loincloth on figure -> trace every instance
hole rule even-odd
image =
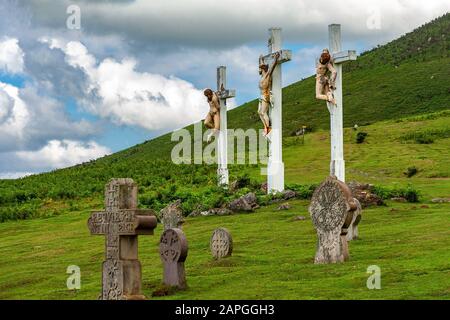
[[[267,90],[265,90],[261,96],[259,100],[259,104],[258,109],[260,110],[262,107],[262,102],[266,102],[267,103],[272,107],[273,107],[273,96],[271,91]]]

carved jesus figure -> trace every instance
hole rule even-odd
[[[264,64],[262,57],[260,55],[259,64],[259,73],[261,76],[259,83],[259,88],[261,92],[261,96],[259,100],[258,113],[264,126],[264,135],[267,136],[271,130],[271,126],[270,119],[268,115],[269,108],[272,104],[271,97],[272,75],[275,67],[277,65],[280,54],[277,52],[275,55],[275,59],[272,65]]]
[[[217,93],[208,88],[204,90],[204,94],[207,98],[208,103],[210,108],[208,113],[204,121],[205,127],[213,130],[208,137],[208,142],[211,140],[212,136],[217,134],[220,129],[220,105],[219,98]]]
[[[333,92],[336,89],[335,84],[337,73],[334,67],[334,64],[328,49],[324,49],[321,54],[320,58],[316,67],[316,99],[324,100],[333,104],[337,104],[336,103]]]

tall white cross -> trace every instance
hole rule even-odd
[[[269,150],[267,190],[270,193],[282,192],[284,189],[284,164],[282,158],[282,71],[281,64],[291,60],[292,54],[291,50],[282,50],[281,28],[270,28],[269,33],[268,50],[269,54],[263,57],[263,63],[270,65],[274,60],[275,55],[277,52],[280,54],[277,65],[272,74],[272,86],[271,90],[272,94],[272,99],[273,108],[270,108],[271,129],[269,144]]]
[[[217,93],[219,98],[220,104],[220,128],[217,145],[217,149],[218,168],[217,172],[218,176],[218,185],[224,187],[228,186],[229,182],[229,177],[227,165],[227,159],[228,155],[227,150],[228,145],[227,140],[228,131],[227,130],[227,112],[226,99],[233,97],[235,97],[235,90],[226,90],[226,66],[219,66],[217,69]]]
[[[327,106],[329,110],[330,114],[331,151],[330,175],[335,175],[340,181],[345,182],[345,166],[343,146],[343,108],[342,85],[342,63],[351,60],[356,60],[356,51],[352,50],[341,51],[341,28],[340,24],[332,24],[328,26],[329,32],[329,50],[334,62],[337,74],[336,83],[336,88],[334,92],[334,96],[336,101],[336,105],[327,102]]]

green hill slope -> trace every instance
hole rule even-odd
[[[368,134],[365,143],[355,143],[355,132],[350,128],[345,129],[345,146],[348,180],[356,179],[394,188],[405,187],[410,183],[421,192],[421,203],[400,203],[387,200],[387,205],[364,209],[359,229],[361,239],[350,242],[350,261],[341,264],[317,265],[313,264],[316,242],[316,236],[307,209],[309,200],[290,200],[291,210],[277,211],[278,204],[263,206],[254,213],[219,216],[187,218],[183,228],[189,243],[189,251],[186,263],[188,290],[161,298],[166,299],[450,299],[450,231],[448,227],[449,203],[432,203],[432,197],[450,197],[450,156],[450,111],[402,120],[390,120],[363,127]],[[91,198],[44,202],[45,212],[58,211],[63,214],[47,219],[36,219],[25,221],[8,221],[0,224],[0,299],[96,299],[101,290],[101,262],[104,257],[104,237],[90,235],[86,224],[90,211],[103,208],[102,196]],[[135,153],[128,169],[117,162],[111,165],[113,171],[125,170],[140,183],[141,204],[151,196],[166,201],[189,194],[198,195],[197,201],[202,203],[214,199],[208,192],[220,194],[207,186],[214,183],[215,166],[189,166],[172,169],[161,166],[159,173]],[[328,173],[329,145],[328,131],[320,131],[307,135],[304,144],[296,137],[287,138],[285,151],[286,179],[288,184],[319,182]],[[139,236],[139,258],[143,267],[143,293],[152,300],[151,294],[161,288],[162,268],[157,247],[162,228],[159,224],[153,236]],[[233,235],[234,248],[233,257],[214,262],[209,251],[209,238],[216,227],[226,227]],[[66,287],[66,270],[69,265],[78,265],[81,270],[81,290],[69,291]],[[368,290],[365,284],[369,275],[365,272],[370,264],[381,267],[382,290]],[[75,168],[44,177],[55,179],[54,183],[68,183]],[[420,173],[408,179],[403,173],[409,166],[416,166]],[[86,168],[77,170],[90,181],[97,170]],[[432,144],[416,143],[415,137],[425,136],[435,140]],[[254,167],[247,167],[249,173],[253,179],[264,179]],[[197,180],[195,185],[176,183],[175,179],[187,182],[191,179]],[[234,165],[230,170],[234,174],[243,169]],[[40,178],[35,181],[37,190],[44,180]],[[98,172],[99,181],[107,177]],[[304,216],[306,220],[296,220],[296,216]],[[131,165],[136,161],[138,168]]]
[[[76,209],[84,204],[80,199],[101,197],[104,184],[112,177],[133,177],[142,189],[141,205],[157,209],[177,197],[183,199],[186,213],[198,206],[218,206],[226,199],[217,196],[215,166],[199,165],[175,165],[170,162],[170,151],[175,143],[170,141],[170,133],[104,158],[65,169],[12,181],[0,180],[0,221],[55,214]],[[362,54],[357,61],[344,65],[344,126],[361,125],[418,114],[433,112],[450,108],[450,13],[439,18],[388,44]],[[304,124],[317,132],[328,129],[329,116],[325,106],[314,98],[314,78],[310,77],[283,89],[283,128],[286,147],[296,138],[288,138]],[[310,155],[320,152],[321,163],[313,168],[324,168],[314,178],[308,173],[303,176],[290,175],[297,163],[287,166],[287,181],[291,183],[317,183],[327,171],[328,142],[323,141],[308,153],[298,150],[297,161],[310,161],[311,166],[317,159],[310,159]],[[255,100],[229,111],[229,128],[260,128],[261,124],[256,112],[257,104]],[[265,178],[254,174],[259,169],[254,166],[233,166],[231,172],[232,180],[249,173],[257,182]],[[401,176],[407,161],[400,167],[396,164],[393,172],[387,171],[386,178]],[[430,168],[419,173],[422,177],[431,176],[434,171]],[[448,178],[448,171],[439,169],[435,175]],[[288,164],[290,152],[286,149],[284,156]],[[401,150],[407,155],[412,151],[409,147]],[[386,159],[380,159],[375,165],[381,166]],[[426,153],[420,153],[425,160],[430,156]],[[445,160],[437,155],[433,161]],[[398,125],[402,131],[407,122]],[[350,161],[347,169],[354,170]],[[347,158],[352,154],[346,149]],[[442,130],[446,130],[445,124],[441,124]],[[187,128],[192,132],[193,126]]]

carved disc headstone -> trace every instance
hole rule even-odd
[[[346,184],[338,180],[334,176],[330,176],[316,189],[311,200],[309,211],[318,236],[318,241],[315,259],[315,263],[331,263],[342,262],[348,259],[348,249],[346,237],[347,229],[352,221],[354,209],[356,211],[356,205],[349,189]]]
[[[227,229],[223,228],[217,228],[213,233],[211,237],[210,244],[211,253],[215,259],[220,259],[232,255],[233,246],[233,242],[232,237],[230,233]]]
[[[186,288],[186,281],[184,263],[186,259],[188,251],[188,246],[186,238],[182,230],[177,228],[172,228],[164,231],[160,239],[160,256],[164,266],[163,283],[168,286],[175,287],[182,289]]]

